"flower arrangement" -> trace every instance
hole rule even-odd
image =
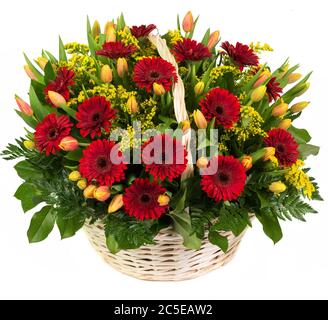
[[[277,70],[273,70],[266,64],[259,64],[261,51],[272,51],[269,45],[220,42],[220,32],[208,30],[201,41],[192,39],[197,22],[189,11],[177,28],[158,37],[155,25],[127,26],[122,15],[115,21],[108,22],[102,31],[97,20],[92,27],[88,19],[87,30],[88,44],[70,43],[64,45],[60,38],[58,59],[45,49],[35,63],[26,57],[25,71],[30,78],[29,103],[16,96],[18,107],[17,114],[27,123],[26,135],[7,147],[1,155],[6,159],[25,159],[15,165],[16,172],[24,181],[15,194],[26,213],[41,203],[43,207],[33,216],[28,232],[29,242],[44,241],[57,223],[62,239],[73,236],[86,224],[104,222],[107,247],[112,253],[151,244],[161,229],[171,226],[183,237],[185,247],[198,250],[204,237],[224,251],[228,251],[228,240],[221,232],[230,231],[237,237],[251,224],[251,217],[255,216],[262,224],[264,232],[276,243],[283,237],[279,220],[304,219],[305,214],[315,212],[306,200],[321,200],[316,182],[309,175],[304,162],[308,156],[318,154],[319,148],[309,143],[311,138],[307,130],[295,128],[294,122],[310,103],[295,101],[308,90],[310,74],[304,77],[297,73],[298,65],[290,67],[287,60]]]

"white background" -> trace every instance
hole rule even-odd
[[[228,266],[195,280],[178,283],[157,283],[143,282],[119,274],[104,263],[93,250],[82,231],[72,239],[60,242],[58,232],[54,232],[46,242],[34,245],[28,245],[26,234],[31,214],[24,215],[18,202],[13,195],[20,182],[13,169],[13,163],[0,160],[0,298],[60,299],[267,299],[328,298],[327,207],[325,203],[314,203],[320,214],[308,217],[308,223],[295,222],[283,224],[285,238],[275,247],[264,235],[258,223],[247,234],[235,259]],[[268,43],[277,50],[266,57],[275,67],[287,57],[291,57],[291,63],[301,63],[303,74],[313,69],[312,86],[306,98],[312,102],[297,125],[308,128],[312,134],[314,143],[322,146],[320,157],[309,159],[308,164],[312,166],[312,173],[320,181],[322,195],[328,200],[327,153],[327,51],[326,32],[328,28],[324,1],[277,0],[273,1],[254,0],[244,1],[168,1],[102,1],[98,0],[88,1],[35,1],[12,0],[1,3],[0,14],[1,43],[0,48],[0,149],[23,133],[23,123],[14,113],[15,104],[14,97],[15,92],[27,99],[28,80],[22,69],[24,63],[22,52],[26,52],[31,57],[37,57],[43,48],[56,53],[58,33],[65,42],[86,40],[85,25],[87,13],[92,20],[97,18],[104,24],[107,20],[117,16],[123,11],[129,24],[155,23],[162,32],[170,28],[175,28],[176,13],[183,15],[189,9],[201,16],[198,31],[205,32],[207,27],[221,30],[223,39],[233,42],[240,41],[246,43],[257,40]]]

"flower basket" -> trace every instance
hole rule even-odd
[[[189,12],[175,29],[161,35],[155,25],[128,26],[122,14],[115,23],[110,20],[102,30],[97,20],[93,26],[87,21],[87,44],[71,43],[65,45],[60,37],[58,57],[43,49],[41,57],[32,62],[27,56],[25,70],[30,79],[29,104],[16,95],[17,113],[28,127],[26,136],[7,146],[1,155],[7,160],[23,159],[14,166],[18,174],[24,181],[15,194],[25,213],[42,204],[42,209],[33,215],[27,234],[31,244],[45,240],[56,225],[63,239],[71,237],[84,227],[93,246],[111,266],[124,273],[140,279],[173,281],[191,279],[224,265],[233,257],[244,234],[254,216],[262,224],[264,233],[276,244],[283,237],[279,220],[305,219],[305,214],[316,212],[306,200],[321,200],[317,184],[304,167],[309,156],[318,154],[320,148],[310,143],[311,137],[308,132],[293,125],[293,121],[301,116],[309,102],[295,101],[309,90],[310,73],[304,77],[296,72],[298,65],[291,67],[288,60],[275,70],[260,62],[261,51],[272,51],[269,45],[222,42],[219,50],[220,32],[206,32],[200,42],[193,39],[197,20]]]
[[[230,232],[221,234],[229,240],[229,248],[225,253],[218,247],[210,243],[206,235],[203,240],[200,250],[187,249],[183,244],[183,238],[171,228],[162,229],[156,237],[154,245],[148,245],[132,250],[123,250],[116,254],[110,253],[106,245],[106,239],[104,235],[104,225],[102,223],[86,224],[84,228],[92,246],[109,265],[118,271],[129,276],[142,280],[155,281],[182,281],[196,278],[225,265],[230,262],[235,255],[245,232],[237,237]]]

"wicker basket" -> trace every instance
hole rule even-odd
[[[242,238],[244,234],[237,237],[230,233],[221,234],[228,236],[229,242],[229,249],[226,254],[216,246],[213,245],[205,238],[199,251],[188,249],[183,246],[183,238],[171,228],[163,229],[155,239],[156,245],[147,245],[135,250],[125,250],[121,251],[115,255],[110,253],[107,248],[104,232],[104,225],[99,222],[93,225],[85,224],[85,230],[92,245],[107,263],[120,272],[138,279],[153,281],[181,281],[196,278],[220,267],[231,261],[235,254]]]

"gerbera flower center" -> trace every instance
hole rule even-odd
[[[48,133],[48,138],[51,139],[56,139],[58,135],[58,131],[57,128],[51,128]]]
[[[107,167],[108,166],[108,162],[106,158],[104,157],[99,157],[97,160],[97,166],[101,169],[103,169]]]
[[[93,113],[92,119],[95,123],[96,122],[100,120],[100,114],[99,113],[95,113],[94,115]]]
[[[216,109],[216,113],[220,115],[222,115],[224,110],[222,106],[217,106]]]
[[[279,143],[276,147],[277,151],[281,153],[285,152],[285,148],[284,145],[280,144]]]
[[[160,76],[159,72],[155,71],[153,71],[150,73],[150,77],[154,79],[158,79]]]
[[[219,180],[221,184],[225,185],[229,183],[230,179],[230,177],[227,173],[223,172],[219,172],[218,175],[218,180]]]
[[[141,194],[140,201],[141,203],[146,204],[150,202],[151,198],[149,194],[143,194],[142,196]]]

